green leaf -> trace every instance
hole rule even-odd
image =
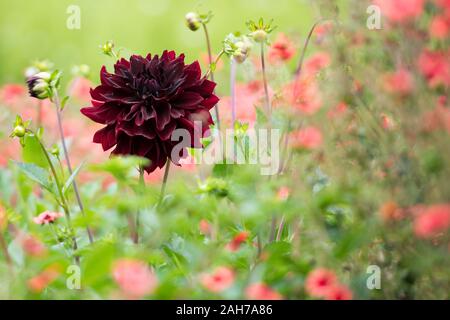
[[[28,135],[24,137],[24,145],[22,153],[23,162],[36,164],[38,166],[44,168],[48,168],[49,166],[48,162],[44,153],[41,147],[37,137],[33,135]]]
[[[28,163],[16,162],[15,163],[22,172],[28,177],[32,180],[38,183],[42,186],[48,190],[52,192],[51,187],[51,183],[49,179],[49,175],[47,170],[32,163]]]
[[[76,176],[80,170],[81,168],[84,164],[84,162],[83,162],[75,169],[65,183],[62,190],[65,195],[66,193],[70,187],[70,186],[73,182]]]
[[[61,101],[61,110],[63,110],[65,108],[66,104],[69,99],[69,96],[65,96]]]

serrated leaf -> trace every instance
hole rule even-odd
[[[18,167],[22,173],[24,173],[27,177],[36,182],[48,190],[52,192],[51,185],[51,181],[50,183],[48,171],[43,168],[36,165],[37,164],[29,163],[15,162],[15,163]]]

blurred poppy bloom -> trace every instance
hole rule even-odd
[[[429,87],[435,87],[441,85],[446,86],[446,87],[450,86],[450,61],[448,53],[439,51],[434,51],[424,50],[421,54],[418,61],[418,65],[419,69],[424,76],[428,81]]]
[[[414,231],[416,236],[420,238],[431,238],[438,235],[443,232],[444,232],[450,228],[450,204],[436,204],[438,205],[433,205],[427,208],[420,214],[415,218],[414,225]]]
[[[309,126],[301,129],[291,134],[291,143],[292,147],[302,149],[308,149],[310,150],[319,148],[323,144],[323,139],[321,131],[317,127]]]
[[[331,59],[330,55],[326,52],[317,52],[307,59],[304,64],[304,70],[305,74],[310,76],[314,75],[330,65],[331,61]]]
[[[112,274],[114,279],[119,286],[123,294],[130,299],[139,299],[151,293],[155,290],[158,281],[154,274],[144,262],[132,259],[119,259],[114,264]]]
[[[419,17],[423,12],[425,0],[375,0],[374,3],[380,7],[382,14],[388,18],[392,22],[402,23],[415,18]]]
[[[221,292],[229,288],[234,283],[235,277],[234,272],[230,268],[224,267],[219,267],[211,274],[205,274],[201,276],[201,282],[203,286],[208,290],[215,293]]]
[[[282,299],[282,295],[265,284],[263,283],[255,283],[248,286],[245,291],[245,295],[247,299],[252,300],[280,300]]]
[[[38,239],[31,235],[26,234],[22,234],[18,236],[19,243],[20,243],[22,248],[27,255],[34,257],[42,257],[46,255],[47,254],[47,250],[43,243]]]
[[[250,234],[246,231],[242,231],[235,235],[231,242],[226,245],[226,249],[230,251],[237,251],[241,245],[243,243],[248,239],[249,235]]]
[[[27,90],[26,90],[25,86],[24,86],[20,84],[5,84],[0,90],[0,101],[5,102],[3,103],[9,104],[14,103],[18,98],[22,97],[26,94]]]
[[[207,220],[203,219],[199,222],[199,228],[200,232],[204,235],[209,235],[211,233],[212,229],[211,225]]]
[[[60,269],[59,265],[51,265],[39,274],[32,278],[28,280],[27,285],[28,283],[28,288],[35,293],[39,293],[41,292],[58,277],[60,273]]]
[[[280,189],[279,187],[276,198],[281,201],[286,201],[289,197],[290,193],[290,189],[287,187],[281,187]]]
[[[103,65],[100,73],[101,85],[91,90],[92,102],[93,106],[81,109],[82,113],[93,121],[106,125],[103,129],[96,132],[93,139],[94,143],[101,143],[104,151],[116,146],[112,153],[123,155],[135,155],[148,158],[151,162],[145,169],[148,173],[154,171],[157,167],[162,168],[168,159],[178,165],[181,157],[187,153],[183,150],[173,158],[171,154],[173,147],[179,142],[171,141],[172,133],[177,129],[185,129],[190,135],[191,139],[189,147],[202,148],[201,139],[213,121],[209,110],[215,106],[219,100],[213,93],[216,84],[201,76],[201,70],[198,61],[185,66],[183,53],[177,58],[174,51],[164,51],[161,57],[148,55],[145,57],[134,55],[128,60],[122,58],[116,62],[114,73],[108,73]],[[194,125],[195,120],[201,122],[201,129]]]
[[[63,214],[59,212],[55,212],[45,211],[38,216],[33,218],[33,220],[36,224],[40,224],[40,225],[52,223],[58,218],[64,216]]]
[[[329,287],[324,296],[326,300],[351,300],[353,295],[351,290],[347,287],[343,285],[334,285],[330,287]]]
[[[437,39],[444,39],[448,37],[449,36],[450,28],[450,16],[444,15],[439,15],[434,17],[430,24],[429,29],[430,36]]]
[[[268,54],[268,58],[271,63],[285,62],[291,59],[295,54],[295,47],[292,41],[283,33],[279,33],[276,39],[272,44],[269,49]]]
[[[334,272],[330,270],[323,268],[318,268],[309,273],[306,279],[305,289],[308,294],[313,297],[324,297],[327,293],[329,289],[337,284],[337,278]]]
[[[384,88],[387,92],[391,93],[395,93],[401,95],[408,95],[413,91],[414,87],[414,79],[411,73],[407,70],[403,68],[400,68],[393,73],[389,73],[384,76],[383,80]]]
[[[381,206],[379,211],[381,216],[382,220],[388,222],[386,221],[398,220],[402,219],[404,216],[404,210],[398,206],[396,202],[392,201],[387,201]]]

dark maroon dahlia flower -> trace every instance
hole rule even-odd
[[[178,141],[171,141],[172,133],[177,129],[184,129],[191,135],[190,147],[198,148],[202,146],[200,139],[213,122],[210,111],[217,103],[219,99],[213,92],[216,84],[202,77],[198,61],[185,66],[183,53],[177,57],[174,51],[164,51],[161,57],[148,55],[144,57],[136,55],[131,56],[129,61],[122,58],[114,66],[114,73],[108,73],[104,65],[100,71],[101,84],[91,91],[92,107],[81,108],[81,112],[92,120],[106,126],[94,134],[93,142],[101,143],[104,151],[116,146],[111,154],[136,155],[148,158],[152,162],[144,169],[149,173],[153,171],[158,167],[162,168],[168,159],[178,165],[182,152],[175,157],[171,156],[172,150]],[[201,121],[202,125],[201,129],[194,125],[194,121]]]

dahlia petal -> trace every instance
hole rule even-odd
[[[119,106],[115,105],[111,105],[107,103],[103,103],[103,104],[97,107],[87,107],[80,110],[82,114],[83,114],[95,122],[103,124],[109,124],[115,122],[117,117],[122,110]]]
[[[207,108],[208,110],[212,108],[218,103],[219,99],[217,96],[213,95],[211,95],[211,96],[207,98],[202,101],[201,105]]]
[[[102,145],[103,150],[106,151],[114,146],[116,143],[115,126],[113,125],[109,125],[101,129],[94,134],[93,141],[95,143],[101,143]]]
[[[122,121],[117,124],[116,129],[117,132],[123,132],[129,136],[142,136],[150,140],[155,138],[156,134],[154,129],[154,125],[152,125],[148,120],[144,125],[137,127],[135,126],[131,123],[126,121]]]
[[[177,96],[176,100],[172,102],[173,105],[179,108],[188,109],[192,109],[197,108],[199,104],[201,104],[204,100],[204,98],[199,94],[195,92],[186,91]]]

